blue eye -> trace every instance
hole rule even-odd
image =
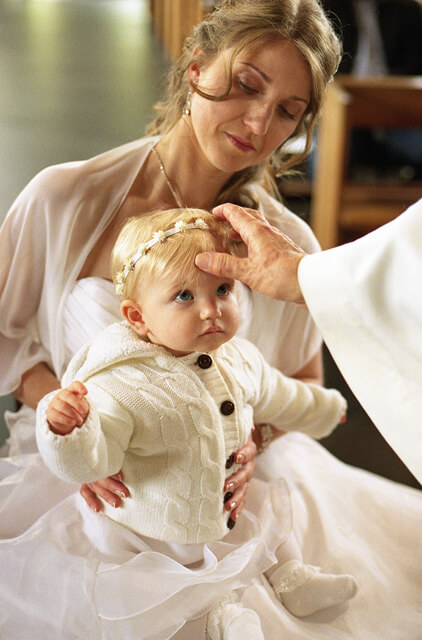
[[[229,294],[231,290],[231,288],[229,284],[225,283],[219,286],[217,290],[217,295],[221,295],[224,296]]]
[[[190,291],[188,290],[184,290],[182,291],[176,295],[175,300],[181,302],[185,302],[189,301],[193,299],[193,297]]]

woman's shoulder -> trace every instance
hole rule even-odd
[[[269,194],[261,185],[253,185],[254,194],[259,203],[259,209],[271,225],[275,226],[288,236],[308,253],[314,253],[320,250],[320,246],[313,232],[307,222],[291,211],[282,203]]]
[[[123,189],[131,183],[154,143],[157,138],[143,138],[103,152],[88,159],[57,164],[42,169],[26,186],[17,197],[7,215],[14,225],[23,219],[41,222],[43,220],[63,220],[68,214],[73,218],[75,211],[75,205],[89,198],[96,199],[100,193],[105,200],[109,194],[115,193],[117,184]],[[101,189],[97,188],[101,181]]]
[[[37,192],[41,190],[45,197],[45,187],[48,187],[48,193],[62,192],[63,188],[71,188],[79,185],[82,178],[104,171],[110,171],[117,170],[122,163],[138,162],[140,153],[144,150],[148,152],[150,147],[154,144],[155,138],[142,138],[105,151],[101,153],[86,159],[61,163],[49,166],[41,170],[28,184],[24,191],[33,191]]]

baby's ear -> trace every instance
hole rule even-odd
[[[127,299],[129,300],[124,300],[121,304],[120,310],[123,316],[136,332],[140,335],[147,335],[149,330],[144,320],[142,310],[139,304],[135,300]]]

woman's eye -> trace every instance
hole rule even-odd
[[[193,297],[190,291],[188,290],[184,290],[177,294],[177,295],[175,298],[176,301],[184,302],[189,301],[193,299]]]
[[[229,284],[225,283],[219,286],[217,290],[217,294],[220,295],[224,296],[229,294],[231,290],[231,288]]]
[[[294,121],[296,120],[296,116],[290,112],[284,107],[281,104],[279,108],[283,116],[284,116]]]
[[[249,85],[242,80],[243,79],[238,78],[238,84],[241,89],[246,93],[250,94],[257,93],[257,89],[254,88]]]

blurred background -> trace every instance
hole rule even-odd
[[[44,167],[65,161],[80,160],[140,137],[152,115],[152,106],[160,96],[171,61],[177,57],[183,40],[194,24],[217,3],[207,0],[0,0],[0,223],[15,198],[28,181]],[[279,184],[287,206],[311,223],[324,247],[352,239],[399,213],[406,204],[421,196],[419,157],[397,155],[384,167],[385,149],[378,155],[365,152],[361,161],[358,154],[370,143],[354,140],[350,130],[333,133],[322,118],[310,162],[303,166],[303,175]],[[322,443],[335,455],[346,462],[413,486],[420,486],[379,434],[349,389],[326,349],[324,353],[326,385],[337,387],[349,400],[348,422]],[[421,79],[422,57],[420,45],[412,56],[416,65],[410,72],[396,69],[386,99],[388,104],[396,104],[396,115],[389,120],[411,127],[411,140],[416,141],[422,127]],[[355,74],[352,66],[344,70],[342,91],[348,91],[359,100],[358,92],[364,91],[365,105],[370,98],[372,72]],[[348,198],[369,214],[348,226],[338,211],[352,211]],[[0,398],[0,445],[8,434],[2,418],[5,410],[15,409],[13,397]],[[363,125],[351,120],[356,129],[371,137],[372,122],[367,118]],[[377,126],[374,145],[385,144],[384,128]],[[344,22],[345,33],[358,28],[349,17]],[[408,90],[416,107],[407,113],[402,102],[409,103]],[[350,41],[348,59],[355,55],[356,38]],[[343,141],[343,147],[327,150],[334,139]],[[385,87],[377,84],[379,76],[375,83],[378,101]],[[335,90],[331,100],[333,112],[338,108]],[[330,151],[334,156],[337,176],[332,173]],[[369,189],[381,180],[378,196]],[[334,185],[336,179],[339,186],[326,194],[327,185]],[[380,76],[392,75],[386,66]]]

